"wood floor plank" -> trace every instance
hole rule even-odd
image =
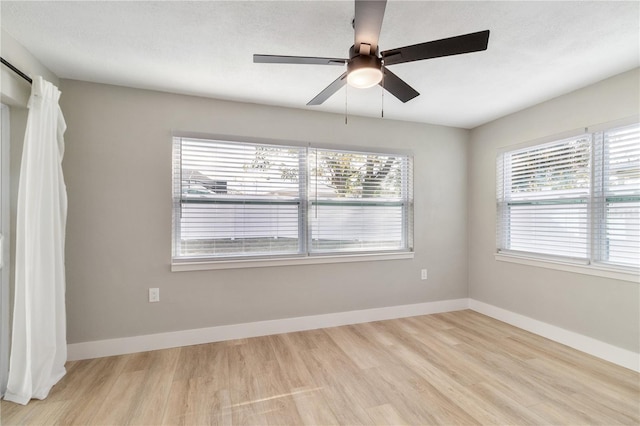
[[[437,365],[422,360],[406,347],[397,353],[409,363],[420,378],[434,387],[449,401],[455,401],[462,411],[467,413],[478,422],[482,424],[503,424],[510,423],[510,419],[505,413],[495,410],[486,404],[478,395],[473,392],[469,386],[463,384],[452,375],[450,367],[444,370]],[[436,420],[429,422],[434,424]]]
[[[369,408],[367,411],[374,425],[407,425],[411,424],[402,418],[402,417],[391,404],[385,404]]]
[[[146,364],[145,374],[143,388],[145,391],[141,394],[135,411],[129,420],[129,424],[134,425],[156,424],[157,425],[162,423],[167,398],[170,391],[180,352],[178,348],[161,351],[153,351]]]
[[[399,348],[405,349],[413,354],[412,357],[417,360],[418,365],[420,365],[420,360],[428,360],[428,365],[443,372],[453,381],[466,386],[485,380],[485,372],[481,371],[476,371],[469,368],[465,368],[461,355],[451,350],[450,346],[434,340],[428,336],[424,336],[419,339],[411,338],[403,334],[398,329],[398,334],[400,342]],[[389,325],[392,327],[396,324],[394,322]]]
[[[358,391],[351,387],[358,383],[356,377],[359,377],[360,369],[352,363],[346,354],[335,351],[325,351],[329,347],[321,346],[317,349],[305,351],[303,359],[317,387],[321,389],[322,395],[340,424],[370,424],[371,420],[365,410],[366,405],[361,402],[363,386],[358,386]]]
[[[246,347],[250,342],[244,344],[228,347],[228,354],[229,376],[229,393],[232,406],[232,424],[251,424],[259,422],[266,425],[266,420],[255,406],[253,399],[256,393],[255,384],[255,376],[251,375],[251,370],[257,368],[252,365],[249,352],[251,351]]]
[[[637,419],[640,418],[640,400],[632,401],[630,405],[629,402],[624,402],[614,397],[596,399],[589,395],[585,394],[572,394],[567,399],[574,407],[580,407],[585,410],[591,410],[596,411],[612,421],[612,423],[629,425],[633,424],[637,424]]]
[[[143,369],[142,371],[124,372],[120,374],[102,403],[98,407],[97,411],[92,421],[95,424],[120,425],[126,425],[135,412],[137,408],[138,401],[140,401],[143,393],[152,391],[152,389],[144,389],[144,381],[146,373]]]
[[[223,342],[189,346],[181,348],[174,377],[175,380],[184,380],[196,377],[209,377],[213,376],[217,378],[219,383],[219,389],[228,388],[228,362],[227,358],[229,349],[232,345],[228,345]]]
[[[618,386],[622,386],[629,390],[637,391],[640,387],[640,383],[637,378],[633,374],[629,374],[629,370],[618,366],[552,341],[544,340],[540,336],[536,336],[531,333],[521,334],[519,333],[509,338],[527,348],[536,358],[540,358],[555,362],[569,369],[581,366],[583,371],[594,377],[599,377],[607,381],[611,380]]]
[[[640,425],[640,374],[609,363],[472,311],[458,311],[439,314],[215,343],[67,363],[67,375],[52,389],[49,398],[22,406],[4,401],[0,401],[0,424],[5,425],[160,425],[334,425],[415,424],[468,425],[481,424]]]
[[[576,407],[564,400],[559,400],[555,401],[547,402],[529,408],[543,419],[545,424],[578,425],[611,425],[618,424],[611,419],[594,410],[584,410],[580,407]]]
[[[195,395],[199,395],[199,389],[196,383],[201,379],[196,378],[192,379],[173,380],[168,399],[164,408],[162,425],[180,425],[195,424],[193,413],[197,404]]]
[[[73,403],[73,409],[65,411],[58,422],[65,425],[85,425],[94,423],[96,413],[102,403],[108,396],[128,361],[129,355],[123,355],[90,360],[84,360],[77,363],[89,366],[86,370],[78,370],[77,374],[67,374],[61,382],[72,381],[77,385],[60,388],[56,385],[51,391],[53,397],[58,391],[70,394],[66,397]]]
[[[366,347],[368,342],[355,332],[349,326],[326,328],[326,332],[335,343],[351,360],[358,368],[363,369],[379,366],[380,362],[376,355],[375,350]]]
[[[274,352],[279,368],[283,375],[287,385],[291,389],[301,388],[313,386],[313,380],[301,358],[301,354],[300,349],[296,347],[295,343],[290,339],[287,334],[271,336],[270,343]]]
[[[371,340],[382,346],[390,346],[395,344],[396,340],[393,335],[383,328],[376,326],[376,321],[371,323],[367,323],[359,324],[358,326],[368,337]]]
[[[173,382],[167,404],[163,417],[162,424],[167,425],[202,425],[209,424],[232,425],[232,406],[228,390],[218,390],[216,381],[210,378],[197,377],[187,380],[182,380]],[[148,422],[146,424],[160,424]]]
[[[28,412],[20,413],[23,415],[4,419],[3,417],[1,424],[6,426],[27,424],[32,425],[46,425],[61,424],[60,419],[70,408],[71,401],[68,400],[64,401],[49,402],[45,401],[38,401]]]
[[[480,383],[472,386],[473,399],[477,396],[479,400],[483,401],[492,411],[501,413],[501,415],[508,419],[508,424],[540,425],[545,423],[544,419],[531,410],[527,407],[518,402],[517,397],[514,397],[513,392],[503,387],[496,386],[492,383]]]
[[[477,425],[481,424],[478,420],[462,408],[459,403],[446,394],[446,390],[443,392],[429,382],[421,378],[417,378],[405,383],[408,389],[414,388],[419,398],[417,404],[408,404],[405,400],[401,401],[403,408],[402,412],[413,412],[412,407],[417,405],[428,411],[428,416],[433,418],[433,424],[457,425]],[[423,419],[428,417],[422,414],[412,423],[418,423]]]
[[[340,423],[327,403],[320,388],[313,388],[306,387],[302,388],[296,388],[291,391],[299,414],[304,425],[338,425]]]

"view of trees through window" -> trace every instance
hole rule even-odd
[[[510,190],[512,195],[540,192],[563,191],[589,188],[590,182],[590,159],[589,138],[570,139],[560,145],[544,146],[512,153],[509,160],[511,164],[511,183]]]
[[[356,197],[360,198],[401,197],[402,172],[401,165],[394,156],[386,156],[345,152],[322,151],[314,150],[310,155],[319,157],[315,165],[311,169],[312,175],[321,180],[324,187],[333,189],[333,193],[323,191],[323,195],[349,198]]]

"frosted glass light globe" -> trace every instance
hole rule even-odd
[[[353,87],[358,88],[369,88],[374,86],[378,84],[382,79],[383,75],[381,69],[375,68],[366,67],[364,68],[360,68],[353,70],[348,74],[347,79],[348,84]]]

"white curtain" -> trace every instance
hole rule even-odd
[[[61,166],[64,150],[64,133],[66,125],[58,103],[60,92],[57,87],[37,76],[33,80],[20,174],[17,211],[15,275],[15,295],[10,369],[5,399],[25,405],[32,398],[45,399],[52,387],[65,375],[66,342],[64,244],[67,209],[67,197]]]

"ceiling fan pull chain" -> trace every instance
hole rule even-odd
[[[345,125],[349,124],[348,123],[348,106],[347,102],[348,98],[348,85],[346,85],[345,88]]]
[[[381,83],[382,88],[382,92],[381,97],[382,97],[381,102],[381,118],[384,118],[384,102],[385,82],[385,78],[384,73],[385,69],[384,66],[384,62],[382,66],[382,71],[383,75]]]

